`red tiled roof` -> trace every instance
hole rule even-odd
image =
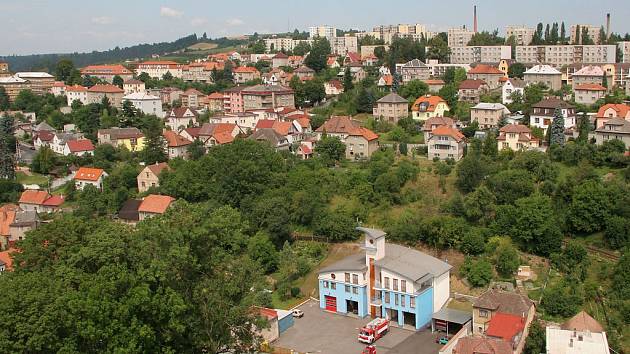
[[[604,116],[605,112],[610,109],[613,109],[617,113],[616,117],[623,118],[625,118],[630,110],[630,106],[625,104],[606,104],[599,108],[597,115],[598,118],[609,118]]]
[[[272,58],[275,59],[288,59],[289,57],[285,53],[279,52]]]
[[[574,91],[577,90],[596,91],[606,91],[607,89],[601,85],[597,84],[591,84],[583,84],[577,85],[574,87]]]
[[[169,168],[168,164],[165,162],[161,162],[163,163],[157,163],[149,165],[147,167],[155,176],[159,176],[162,171]]]
[[[342,133],[355,136],[363,136],[366,140],[370,141],[378,138],[378,135],[366,128],[361,127],[357,122],[353,121],[350,117],[346,116],[333,116],[315,131],[317,132]]]
[[[159,214],[163,214],[175,199],[175,198],[169,196],[161,195],[153,195],[153,194],[145,197],[137,210],[140,212]]]
[[[524,125],[514,124],[509,124],[499,129],[500,132],[511,133],[531,133],[531,129],[528,127]]]
[[[468,74],[496,74],[505,75],[502,71],[495,67],[490,65],[484,64],[479,64],[475,66],[475,67],[468,71]]]
[[[75,174],[74,178],[75,180],[98,181],[101,176],[103,175],[104,171],[103,169],[97,168],[80,167]]]
[[[260,72],[254,67],[245,67],[241,66],[234,69],[233,70],[234,73],[255,73]]]
[[[449,126],[443,125],[441,125],[432,130],[431,134],[433,135],[440,136],[449,136],[453,138],[458,142],[463,140],[464,139],[464,135],[456,129],[453,128]]]
[[[218,92],[215,92],[208,95],[208,99],[212,100],[215,99],[223,100],[224,96],[223,94]]]
[[[460,83],[459,88],[460,90],[465,89],[478,89],[482,86],[487,84],[485,81],[481,80],[477,80],[467,79],[469,80],[465,80]]]
[[[491,337],[501,338],[509,342],[519,333],[523,332],[525,325],[525,318],[523,317],[510,314],[498,312],[494,314],[489,322],[489,326],[485,334]]]
[[[162,133],[164,137],[167,142],[167,146],[170,148],[171,147],[178,147],[190,145],[192,142],[189,140],[185,138],[170,130],[167,130]]]
[[[312,150],[308,145],[302,144],[301,143],[300,147],[303,154],[307,155],[312,154]]]
[[[258,121],[255,128],[258,129],[269,128],[273,128],[273,127],[275,120],[270,120],[262,119]]]
[[[361,62],[361,57],[359,53],[353,52],[349,52],[346,54],[346,58],[350,59],[351,64],[352,63]]]
[[[201,92],[193,88],[189,88],[182,94],[188,96],[193,95],[198,96],[202,96],[205,95]]]
[[[491,338],[474,336],[475,337],[464,337],[459,339],[456,344],[453,352],[460,354],[511,354],[513,353],[511,344],[503,340],[495,339]]]
[[[230,133],[226,132],[215,132],[213,136],[215,140],[216,140],[218,144],[225,144],[230,143],[234,141],[234,137]]]
[[[446,83],[443,80],[439,79],[428,79],[423,81],[428,85],[443,85]]]
[[[16,250],[10,249],[9,250],[0,252],[0,261],[2,261],[5,265],[5,270],[10,271],[14,270],[13,269],[13,260],[10,254],[14,252]]]
[[[41,131],[37,133],[36,138],[38,138],[42,141],[46,142],[51,141],[54,139],[54,133],[47,131]]]
[[[419,105],[425,102],[428,102],[428,106],[426,110],[426,112],[431,112],[435,111],[436,108],[439,103],[447,103],[444,99],[439,96],[433,95],[424,95],[426,96],[421,96],[413,103],[412,107],[412,111],[419,111]]]
[[[343,89],[343,84],[338,80],[332,80],[328,82],[328,84],[334,87],[339,90]]]
[[[381,77],[385,82],[385,86],[392,86],[393,82],[393,75],[387,74],[386,75],[382,75]]]
[[[7,204],[0,207],[0,235],[5,236],[10,236],[10,225],[14,222],[17,211],[20,210],[18,206],[14,204]]]
[[[261,308],[258,308],[258,310],[261,316],[265,317],[269,320],[273,319],[278,317],[277,313],[275,310],[267,308]]]
[[[193,127],[184,129],[191,137],[195,138],[199,137],[200,132],[201,128],[202,127]]]
[[[93,86],[88,89],[88,92],[107,93],[124,93],[123,89],[119,88],[118,86],[107,84],[98,84]]]
[[[64,197],[60,195],[54,195],[44,201],[43,205],[46,206],[58,207],[62,205],[64,202]]]
[[[19,203],[31,204],[42,205],[50,196],[47,191],[33,190],[25,190],[22,194],[19,200]]]
[[[146,61],[139,64],[140,65],[164,65],[175,66],[180,65],[176,62],[172,61]]]
[[[81,69],[81,74],[86,75],[94,74],[97,75],[129,75],[133,73],[122,65],[118,64],[116,65],[93,65],[87,66]]]
[[[84,92],[88,91],[88,88],[80,85],[70,85],[72,86],[67,86],[66,89],[67,93],[69,91],[80,92]]]
[[[70,140],[66,142],[71,153],[79,152],[92,151],[95,149],[92,143],[89,139],[80,139],[78,140]]]
[[[291,129],[292,124],[291,122],[275,121],[272,127],[275,131],[281,135],[285,136],[289,135],[290,127]]]

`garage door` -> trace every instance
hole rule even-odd
[[[325,296],[325,302],[326,304],[325,309],[329,311],[335,312],[337,311],[336,298],[336,297],[329,296]]]

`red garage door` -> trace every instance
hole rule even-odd
[[[325,296],[325,309],[328,311],[336,312],[337,308],[336,303],[336,297],[329,296]]]

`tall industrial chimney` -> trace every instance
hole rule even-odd
[[[610,13],[607,13],[606,20],[606,38],[609,38],[610,36],[610,25],[611,17]]]
[[[474,33],[477,33],[478,31],[477,12],[477,8],[475,4],[474,7],[474,16],[473,29]]]

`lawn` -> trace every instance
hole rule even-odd
[[[31,173],[31,175],[27,175],[26,173],[22,172],[17,172],[16,174],[17,182],[21,184],[27,184],[25,185],[36,184],[42,186],[47,186],[48,182],[48,178],[46,176],[39,174],[35,173]]]

